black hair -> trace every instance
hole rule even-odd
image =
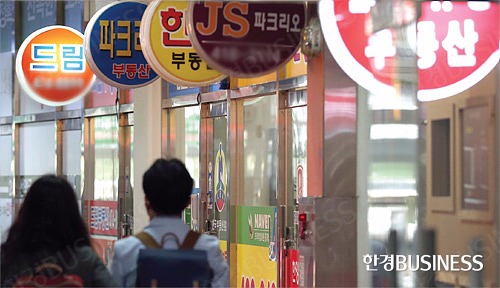
[[[149,200],[151,208],[159,215],[178,215],[186,208],[189,202],[193,186],[193,181],[183,162],[177,159],[157,159],[149,169],[143,174],[143,188],[146,198]]]
[[[91,246],[89,233],[80,214],[75,193],[71,185],[63,178],[53,175],[44,175],[35,181],[29,189],[27,194],[13,223],[9,230],[7,239],[1,248],[2,252],[2,260],[7,262],[12,261],[21,254],[31,254],[38,251],[45,250],[52,252],[60,251],[69,246],[73,247],[78,246]]]

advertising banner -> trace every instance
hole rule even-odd
[[[415,27],[410,24],[415,22],[415,1],[397,1],[397,6],[386,9],[378,9],[376,1],[343,0],[325,0],[319,2],[319,14],[324,37],[330,52],[345,72],[355,81],[366,89],[380,94],[395,95],[395,73],[414,75],[414,63],[413,58],[416,53],[418,70],[418,100],[427,101],[452,96],[469,88],[486,76],[500,60],[499,43],[499,16],[498,3],[494,1],[417,1],[421,8],[421,15]],[[398,8],[401,13],[379,16],[383,12],[391,11]],[[403,38],[398,43],[396,38]]]
[[[107,5],[100,9],[90,20],[85,31],[85,53],[88,62],[92,70],[100,80],[114,87],[125,89],[137,88],[147,85],[157,79],[158,75],[153,71],[147,62],[142,51],[140,40],[140,29],[142,16],[147,7],[144,3],[132,1],[119,1]]]
[[[143,16],[140,32],[141,44],[144,55],[154,70],[163,78],[168,81],[178,85],[191,86],[201,86],[213,83],[222,80],[226,76],[208,66],[198,55],[194,49],[187,34],[187,13],[188,1],[170,1],[156,0],[149,4]]]
[[[250,78],[267,74],[275,71],[291,59],[299,47],[301,31],[305,22],[305,7],[303,3],[296,2],[280,3],[267,2],[211,1],[190,2],[188,11],[189,17],[189,36],[193,45],[201,58],[207,62],[209,66],[225,74],[233,77]]]
[[[90,234],[95,235],[101,235],[118,236],[118,201],[97,201],[91,200],[89,204],[90,204],[90,219],[89,223],[90,229]]]
[[[277,288],[277,262],[270,261],[267,256],[267,248],[263,247],[248,245],[244,245],[238,244],[237,252],[238,262],[237,266],[238,274],[238,288],[252,288],[256,287],[271,288]]]
[[[276,208],[272,206],[238,206],[238,246],[237,250],[238,268],[238,278],[239,280],[238,287],[268,287],[270,288],[277,287],[277,273],[276,250],[278,246],[276,244]]]
[[[298,50],[295,54],[291,60],[287,62],[286,67],[286,78],[291,78],[304,75],[307,75],[307,57]]]
[[[95,79],[95,76],[87,64],[84,56],[83,45],[83,35],[78,31],[72,28],[57,25],[43,28],[36,31],[29,35],[23,42],[18,51],[16,58],[16,74],[21,86],[28,95],[36,101],[49,106],[57,106],[66,105],[77,101],[86,95],[87,92],[91,89]]]

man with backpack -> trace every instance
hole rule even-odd
[[[190,197],[193,186],[193,180],[183,163],[176,159],[167,160],[158,158],[143,176],[143,189],[145,193],[145,204],[150,220],[149,225],[145,227],[144,231],[134,236],[119,240],[115,243],[113,260],[111,266],[111,273],[117,284],[122,287],[133,287],[142,286],[141,282],[148,275],[138,275],[138,269],[142,271],[138,264],[142,260],[149,265],[158,260],[160,264],[163,259],[155,259],[154,255],[159,253],[148,253],[154,258],[145,258],[149,248],[159,247],[177,253],[174,257],[181,258],[184,254],[188,259],[188,250],[179,251],[176,249],[193,249],[198,252],[205,251],[210,273],[210,280],[208,284],[212,287],[229,287],[229,267],[220,251],[219,241],[217,237],[204,234],[194,233],[182,220],[182,211],[190,204]],[[182,275],[185,271],[180,264],[173,268],[159,267],[148,267],[145,271],[157,270],[161,273],[158,277],[188,277]],[[157,284],[154,278],[148,286],[152,287]],[[159,283],[166,279],[158,279]],[[192,286],[199,285],[195,282]]]

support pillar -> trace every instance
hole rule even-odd
[[[134,145],[132,154],[133,160],[134,179],[133,204],[134,225],[133,229],[134,233],[140,231],[150,222],[144,204],[144,192],[142,186],[142,178],[144,173],[152,164],[156,159],[161,157],[161,89],[161,79],[154,82],[144,87],[133,90],[134,100]]]

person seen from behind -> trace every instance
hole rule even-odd
[[[74,287],[117,287],[107,269],[91,246],[90,237],[80,213],[75,193],[70,184],[63,178],[53,175],[45,175],[36,180],[31,186],[9,231],[7,239],[1,246],[1,287],[24,286],[34,287],[32,282],[42,286],[55,286],[58,280]]]
[[[189,205],[193,184],[193,180],[183,163],[177,159],[158,159],[144,174],[142,183],[145,196],[145,206],[151,222],[145,227],[144,231],[151,236],[158,243],[162,243],[161,238],[168,233],[174,233],[181,244],[184,240],[190,229],[182,220],[182,211]],[[137,275],[137,261],[140,249],[146,248],[137,237],[129,237],[115,242],[113,259],[111,265],[111,273],[116,283],[121,287],[135,287]],[[211,287],[229,287],[229,267],[221,253],[218,237],[202,234],[192,249],[199,250],[206,250],[209,264],[212,271]],[[162,248],[177,249],[175,241],[164,241]]]

